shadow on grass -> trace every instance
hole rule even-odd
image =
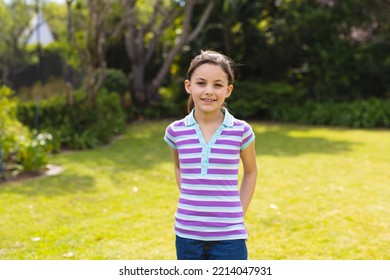
[[[94,150],[79,152],[72,152],[64,156],[62,159],[71,162],[76,162],[89,165],[94,166],[98,169],[103,166],[114,168],[120,170],[129,170],[152,169],[157,165],[162,163],[171,161],[171,155],[168,146],[163,139],[166,125],[155,122],[146,122],[144,123],[136,123],[128,127],[126,133],[120,136],[112,143]]]
[[[292,131],[310,131],[310,128],[305,129],[305,128],[282,126],[284,127],[269,127],[264,131],[256,133],[256,151],[258,155],[267,155],[279,157],[288,156],[297,156],[307,154],[336,154],[352,150],[353,146],[357,145],[359,142],[354,142],[334,140],[330,140],[324,137],[312,136],[293,136],[288,134]]]
[[[94,192],[95,181],[94,177],[90,176],[82,176],[75,174],[62,174],[54,176],[34,178],[25,180],[18,182],[12,182],[3,186],[0,185],[0,192],[10,192],[22,194],[31,196],[42,195],[50,197],[53,196],[64,195],[70,193],[75,194],[77,193]]]

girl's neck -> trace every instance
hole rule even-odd
[[[214,112],[206,113],[195,109],[194,116],[195,120],[197,121],[199,125],[208,125],[217,124],[219,125],[223,123],[224,118],[224,114],[221,109]]]

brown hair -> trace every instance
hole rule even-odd
[[[207,50],[203,51],[192,60],[187,73],[187,79],[191,81],[191,76],[198,67],[204,64],[212,64],[219,65],[222,69],[227,75],[228,79],[228,83],[229,85],[233,84],[234,78],[233,64],[232,60],[228,57],[220,53],[213,51]],[[193,99],[190,94],[187,104],[187,110],[189,114],[194,107]]]

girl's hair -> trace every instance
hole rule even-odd
[[[227,75],[228,79],[228,83],[229,85],[233,84],[234,78],[233,64],[232,60],[228,57],[220,53],[213,51],[207,50],[203,51],[192,60],[187,73],[187,80],[191,80],[192,75],[196,69],[200,66],[204,64],[210,64],[219,65],[222,69]],[[190,94],[187,104],[187,110],[189,114],[194,107],[193,99]]]

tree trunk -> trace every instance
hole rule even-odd
[[[9,70],[7,61],[5,57],[3,59],[3,64],[2,62],[3,68],[2,75],[0,83],[1,83],[0,86],[3,85],[7,85],[9,86],[8,80],[9,76]]]
[[[144,84],[144,80],[145,66],[141,64],[139,65],[135,63],[132,66],[132,70],[130,78],[131,82],[132,91],[131,92],[133,103],[140,108],[145,108],[147,105],[146,93],[146,89]]]

